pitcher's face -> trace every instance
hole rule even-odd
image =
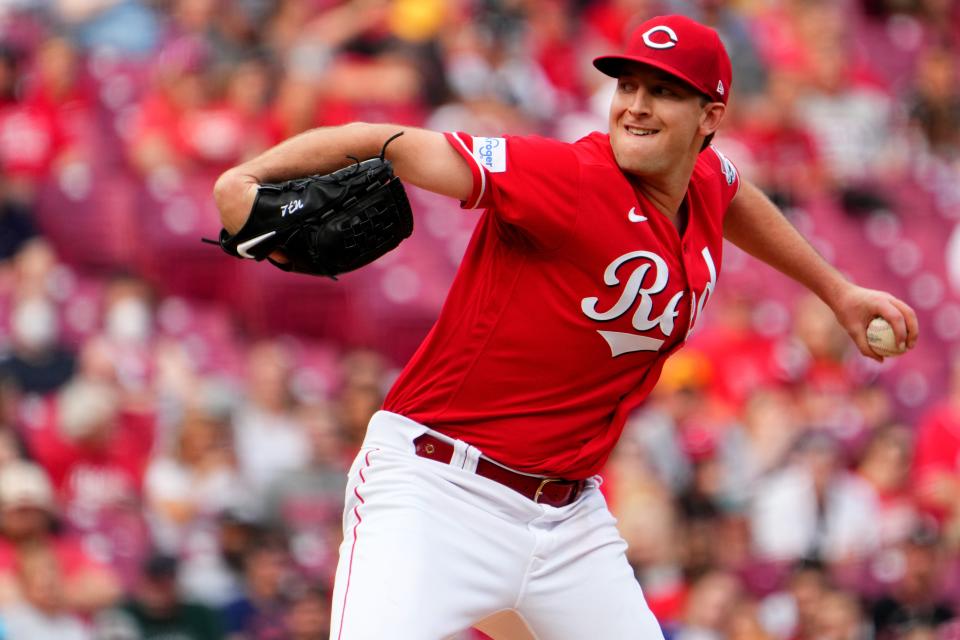
[[[698,155],[704,138],[716,129],[723,112],[723,104],[707,102],[706,98],[680,80],[655,68],[638,64],[624,67],[618,79],[609,114],[610,139],[616,161],[623,171],[643,177],[662,175],[691,154]]]

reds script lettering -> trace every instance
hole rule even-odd
[[[617,272],[620,267],[631,261],[642,260],[629,275],[618,300],[606,311],[598,311],[599,297],[588,297],[581,300],[581,310],[589,318],[596,321],[605,322],[621,317],[636,305],[631,324],[639,332],[646,332],[656,327],[665,338],[672,336],[678,306],[684,294],[682,290],[673,296],[659,316],[652,317],[655,295],[663,291],[669,281],[669,268],[661,256],[651,251],[635,251],[620,256],[608,265],[604,272],[604,283],[611,288],[620,284]],[[613,357],[636,351],[658,351],[662,346],[665,340],[637,334],[603,330],[596,330],[610,346]],[[705,247],[701,253],[707,267],[710,280],[703,286],[698,306],[696,291],[692,292],[690,328],[694,326],[715,286],[717,274],[709,249]],[[648,277],[652,270],[652,282]]]
[[[716,285],[717,275],[716,268],[708,248],[705,246],[701,253],[709,273],[709,280],[705,285],[700,297],[699,304],[697,304],[696,292],[692,292],[693,299],[691,306],[691,319],[688,334],[692,331],[696,322],[701,316],[706,302],[712,294]]]

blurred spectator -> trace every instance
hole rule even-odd
[[[54,0],[57,16],[70,28],[76,39],[88,49],[97,49],[115,51],[117,55],[141,57],[154,50],[159,34],[158,17],[148,3],[141,0]]]
[[[33,430],[28,436],[28,445],[40,463],[47,469],[61,499],[65,524],[84,535],[87,542],[119,571],[126,584],[131,584],[139,568],[142,556],[149,546],[149,536],[140,506],[142,484],[147,458],[152,447],[154,426],[152,416],[122,410],[117,389],[108,383],[80,378],[74,380],[61,391],[57,400],[56,424]]]
[[[56,253],[51,243],[42,237],[36,237],[23,245],[12,259],[13,274],[12,290],[18,298],[28,298],[36,296],[45,297],[53,297],[56,292],[56,281],[60,266]]]
[[[285,531],[290,541],[291,554],[299,567],[307,571],[312,578],[332,581],[337,562],[337,551],[342,534],[342,508],[347,476],[346,472],[344,439],[333,416],[326,406],[304,407],[300,415],[310,440],[310,464],[303,469],[289,471],[279,475],[271,485],[266,495],[266,514],[274,526]]]
[[[761,601],[758,613],[763,627],[774,637],[783,640],[811,637],[820,603],[826,593],[830,592],[831,586],[824,564],[818,560],[806,559],[794,563],[786,580],[786,588],[768,595]]]
[[[204,38],[212,47],[212,52],[218,64],[233,64],[258,47],[256,36],[257,20],[262,17],[267,9],[267,4],[257,0],[239,3],[222,0],[172,0],[168,11],[172,22],[168,25],[175,37],[185,34]]]
[[[710,492],[701,488],[712,482],[708,478],[716,475],[717,461],[711,458],[695,463],[695,480],[689,489],[678,498],[681,517],[678,532],[679,560],[685,577],[689,580],[695,579],[716,569],[723,568],[720,561],[722,554],[719,546],[726,540],[721,533],[724,525],[721,514],[710,497]]]
[[[75,367],[75,356],[59,339],[59,320],[55,303],[48,298],[39,296],[21,298],[16,304],[11,315],[11,350],[0,359],[0,382],[16,394],[48,394],[62,387],[73,375]]]
[[[610,0],[589,3],[585,11],[584,20],[590,32],[604,41],[602,48],[606,49],[622,45],[625,39],[632,29],[647,16],[660,15],[666,10],[664,4],[656,0]]]
[[[182,418],[172,447],[168,453],[154,455],[145,475],[145,496],[155,543],[167,553],[177,553],[188,544],[186,538],[198,530],[207,530],[212,528],[218,515],[236,501],[244,490],[243,480],[236,471],[228,422],[198,409],[190,409]]]
[[[768,69],[798,68],[802,69],[808,66],[809,36],[821,37],[825,39],[835,38],[844,25],[844,18],[841,8],[830,2],[801,0],[786,0],[778,3],[765,3],[758,5],[752,21],[754,39],[761,58]],[[822,27],[821,33],[810,33],[810,28],[818,24]]]
[[[694,367],[706,378],[709,394],[729,414],[740,414],[750,394],[757,388],[782,382],[786,375],[778,355],[779,336],[763,331],[762,321],[758,321],[757,299],[745,290],[723,292],[722,288],[718,293],[722,301],[711,314],[709,323],[697,327],[688,347],[678,356],[700,354],[707,360]]]
[[[909,480],[913,449],[911,432],[901,425],[888,425],[873,432],[856,469],[856,473],[867,482],[874,492],[879,506],[878,520],[874,524],[878,532],[880,546],[885,547],[898,543],[907,538],[918,522],[919,515],[911,494]]]
[[[717,571],[705,574],[693,583],[685,605],[682,619],[676,627],[667,631],[668,637],[672,640],[721,640],[725,637],[724,628],[730,613],[740,596],[740,587],[736,578],[730,574]]]
[[[318,119],[322,125],[336,125],[358,120],[369,120],[395,122],[404,124],[421,122],[425,116],[423,94],[423,79],[417,68],[418,59],[402,50],[385,52],[373,58],[352,60],[348,57],[335,62],[329,70],[321,89]]]
[[[187,178],[199,172],[199,177],[210,180],[242,156],[245,132],[239,119],[218,109],[212,77],[211,44],[196,35],[185,35],[171,41],[160,52],[156,66],[156,79],[150,91],[142,99],[129,137],[131,161],[146,180],[154,196],[164,198],[179,189]]]
[[[111,279],[104,292],[104,316],[103,321],[104,337],[118,347],[131,351],[147,346],[152,336],[153,328],[153,292],[145,281],[136,276],[128,274],[118,274]],[[118,369],[118,380],[124,387],[134,384],[126,379],[134,374],[125,375],[122,364]],[[128,359],[120,352],[118,359]],[[138,373],[140,378],[146,377],[144,373]]]
[[[24,91],[24,101],[39,111],[51,114],[51,118],[59,124],[66,138],[68,158],[61,158],[61,161],[84,162],[94,158],[91,145],[97,143],[92,138],[94,100],[89,82],[84,71],[83,59],[75,44],[67,38],[52,37],[47,39],[35,54],[35,67],[28,77]]]
[[[150,449],[151,433],[125,433],[120,424],[121,410],[116,389],[104,382],[81,379],[74,379],[58,396],[58,423],[55,432],[39,435],[31,442],[39,460],[50,470],[54,482],[65,498],[70,517],[83,521],[87,515],[106,505],[135,500],[140,491],[145,455]]]
[[[220,513],[215,526],[212,530],[200,530],[199,535],[191,536],[186,547],[180,551],[181,567],[178,578],[183,592],[189,599],[220,609],[237,600],[243,592],[243,574],[246,557],[264,536],[262,517],[255,506],[246,501],[242,501]]]
[[[689,442],[694,445],[712,446],[712,432],[715,419],[707,392],[707,386],[711,378],[710,364],[697,352],[689,351],[680,354],[664,366],[659,383],[649,401],[631,417],[625,428],[626,437],[632,437],[643,447],[646,458],[659,477],[672,491],[680,492],[691,482],[693,469],[688,454],[684,449],[684,436],[688,429],[694,432],[695,438],[700,437],[700,442]]]
[[[102,332],[85,340],[80,357],[80,374],[85,378],[114,387],[117,397],[116,401],[125,414],[140,414],[146,421],[155,411],[154,387],[158,357],[158,345],[154,323],[154,292],[146,281],[135,275],[120,273],[114,275],[107,281],[102,294]]]
[[[363,440],[370,417],[382,406],[384,394],[379,384],[359,379],[348,383],[338,394],[336,408],[336,415],[343,433],[347,440],[348,448],[353,451],[358,450]]]
[[[793,445],[798,431],[795,406],[787,391],[778,388],[758,387],[753,391],[746,403],[740,420],[723,434],[719,448],[722,478],[721,500],[728,509],[742,510],[747,506],[755,490],[767,475],[775,470],[783,461]]]
[[[551,86],[557,95],[558,108],[562,113],[578,106],[586,92],[580,66],[578,64],[578,41],[573,37],[576,29],[576,15],[566,0],[534,0],[526,4],[526,32],[525,36],[530,56],[542,70]]]
[[[764,629],[759,617],[758,605],[754,600],[743,599],[735,605],[725,624],[726,640],[774,640],[774,636],[770,634]]]
[[[0,609],[5,636],[12,639],[49,640],[87,640],[92,637],[79,617],[66,609],[66,588],[62,581],[62,572],[57,556],[48,549],[40,547],[27,550],[19,558],[17,573],[22,600]]]
[[[304,427],[295,417],[297,402],[291,390],[292,354],[278,341],[261,341],[250,349],[247,360],[247,388],[246,401],[236,412],[234,420],[234,438],[240,471],[260,495],[281,472],[306,467],[310,454],[310,443]]]
[[[797,380],[794,391],[799,422],[808,427],[822,429],[838,440],[844,450],[848,449],[863,440],[866,425],[851,398],[857,385],[847,369],[846,360],[850,343],[849,338],[835,320],[831,311],[820,299],[813,296],[805,296],[796,304],[794,326],[794,347],[801,347],[796,354],[795,373]]]
[[[959,548],[960,542],[960,358],[952,362],[947,397],[928,411],[921,420],[916,433],[916,452],[913,469],[915,491],[921,507],[936,517],[941,524],[953,548]]]
[[[856,387],[852,392],[852,399],[866,433],[872,433],[896,422],[896,413],[893,399],[887,390],[882,387],[878,379]],[[910,426],[911,453],[912,451],[913,430]]]
[[[798,206],[829,191],[830,187],[822,163],[818,145],[812,133],[801,120],[798,111],[798,101],[803,94],[800,74],[779,68],[770,73],[765,92],[746,101],[744,123],[730,135],[745,145],[750,154],[751,178],[778,205],[787,209]]]
[[[785,467],[759,482],[751,506],[751,521],[756,553],[760,558],[783,561],[792,561],[806,556],[823,558],[835,562],[849,561],[869,553],[877,548],[879,541],[875,524],[879,510],[877,499],[866,483],[844,469],[836,440],[822,432],[809,432],[799,440]]]
[[[313,106],[315,120],[323,125],[340,124],[359,119],[411,123],[421,122],[424,116],[425,73],[420,72],[430,48],[413,46],[402,38],[419,38],[412,30],[418,22],[424,24],[442,19],[443,3],[421,2],[412,16],[401,24],[395,17],[404,10],[402,4],[379,0],[351,0],[347,2],[327,4],[318,11],[306,2],[283,2],[278,5],[265,32],[265,40],[290,72],[286,82],[312,84],[314,90],[307,93],[317,100]],[[401,39],[393,38],[392,27],[401,34]],[[427,68],[438,66],[432,62]]]
[[[76,90],[76,52],[67,40],[50,38],[37,53],[35,74],[24,78],[25,82],[13,81],[14,86],[23,85],[23,94],[15,94],[15,100],[0,103],[0,166],[4,175],[6,196],[22,202],[32,202],[42,180],[48,176],[54,167],[74,152],[73,146],[80,121],[88,112],[88,102]],[[15,72],[23,73],[25,69],[22,65],[13,67]]]
[[[175,114],[174,129],[166,134],[173,137],[168,142],[176,153],[171,158],[183,171],[200,170],[203,176],[211,178],[228,166],[263,150],[271,140],[267,126],[266,111],[271,71],[262,60],[251,57],[233,63],[229,68],[202,68],[203,62],[196,63],[211,79],[200,78],[205,92],[201,101]]]
[[[805,7],[799,24],[802,38],[806,40],[803,72],[810,82],[798,104],[801,121],[807,130],[815,137],[826,167],[849,208],[867,206],[870,195],[877,208],[884,203],[876,197],[876,187],[888,179],[893,179],[903,164],[905,147],[895,127],[893,101],[876,83],[871,73],[856,61],[850,40],[850,33],[843,7],[835,3],[817,2]]]
[[[718,509],[721,505],[721,496],[723,476],[722,462],[717,458],[717,435],[711,428],[697,425],[685,428],[682,434],[682,449],[692,466],[692,476],[685,489],[677,496],[680,506],[689,517],[694,518],[701,516],[712,517],[718,514]]]
[[[47,552],[56,558],[57,581],[63,588],[63,607],[75,613],[88,614],[113,603],[121,594],[121,586],[113,569],[106,563],[92,556],[79,538],[65,533],[59,525],[52,486],[44,471],[38,466],[24,462],[10,462],[0,469],[0,596],[0,602],[9,604],[17,599],[23,586],[16,578],[18,567],[24,566],[24,558],[32,552]]]
[[[811,633],[807,637],[818,640],[864,640],[870,637],[869,627],[864,617],[859,601],[855,595],[841,590],[829,590],[820,597],[813,620]]]
[[[919,59],[913,95],[908,98],[908,105],[911,121],[919,130],[923,137],[923,141],[929,152],[948,161],[956,161],[960,155],[960,91],[957,87],[960,70],[956,62],[956,53],[946,48],[933,48],[924,53]]]
[[[177,593],[177,561],[175,557],[163,555],[151,555],[144,564],[141,578],[132,597],[127,600],[119,607],[105,612],[97,617],[97,638],[101,640],[167,640],[174,638],[181,640],[218,640],[223,638],[220,619],[215,611],[205,606],[184,601]]]
[[[827,379],[841,381],[847,380],[841,364],[848,345],[848,339],[827,305],[814,295],[805,295],[796,302],[794,313],[794,322],[793,333],[803,347],[809,359],[807,363],[805,374],[807,380]]]
[[[281,542],[268,537],[249,550],[245,558],[243,567],[244,585],[243,595],[225,608],[224,613],[229,640],[283,640],[287,638],[288,605],[284,588],[288,569],[288,557],[286,549]]]
[[[297,73],[318,80],[328,64],[332,62],[338,52],[358,53],[362,56],[373,54],[391,46],[389,24],[391,3],[385,0],[359,0],[307,2],[300,0],[282,0],[273,8],[263,39],[270,50],[276,52],[286,65]],[[421,14],[437,9],[429,2],[421,5]]]
[[[385,391],[389,386],[390,364],[383,354],[371,349],[354,349],[344,354],[340,359],[339,366],[341,372],[344,386],[377,387]]]
[[[935,630],[959,614],[957,606],[943,597],[942,591],[945,574],[945,549],[935,527],[921,524],[916,527],[911,536],[898,547],[901,573],[887,595],[874,602],[872,608],[872,617],[878,640],[891,640],[905,637],[909,633],[919,629]]]
[[[614,451],[604,471],[605,482],[603,488],[611,507],[618,515],[618,530],[628,545],[627,557],[643,589],[648,605],[661,622],[666,623],[675,620],[680,616],[688,588],[680,561],[679,528],[678,515],[669,488],[660,480],[639,440],[628,436],[621,439]]]
[[[560,97],[542,69],[523,49],[523,40],[517,35],[524,27],[519,14],[511,12],[505,5],[500,12],[487,14],[482,20],[461,23],[444,39],[447,82],[458,97],[467,103],[492,101],[513,107],[536,123],[546,124],[557,113]]]
[[[157,339],[154,350],[154,374],[151,389],[156,395],[155,399],[158,419],[163,424],[158,439],[158,449],[154,450],[155,455],[168,453],[174,445],[180,423],[185,414],[196,411],[213,419],[229,422],[229,414],[235,402],[236,391],[219,374],[205,375],[201,371],[201,359],[187,341],[169,336],[162,336]],[[233,353],[218,354],[225,359],[232,357]]]
[[[292,596],[285,622],[289,640],[326,640],[330,633],[330,594],[325,590],[316,586],[301,589]]]
[[[276,144],[287,138],[307,130],[319,124],[319,117],[317,105],[319,90],[315,83],[287,72],[277,82],[277,87],[265,121],[270,144]]]
[[[223,71],[223,95],[219,102],[220,119],[235,119],[240,121],[244,134],[237,154],[241,157],[247,157],[257,153],[274,143],[265,121],[271,96],[272,80],[280,71],[268,62],[265,58],[248,55]],[[212,120],[210,125],[217,126],[218,120]]]

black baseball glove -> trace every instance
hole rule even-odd
[[[261,184],[250,214],[243,227],[233,236],[222,228],[218,241],[204,240],[219,245],[226,253],[239,258],[266,259],[282,270],[335,278],[338,274],[354,270],[370,263],[396,247],[413,232],[413,222],[411,208],[402,184],[394,174],[391,163],[384,156],[387,144],[403,133],[388,138],[379,157],[361,161],[355,158],[355,164],[325,175],[316,175],[275,184]],[[289,262],[280,262],[268,257],[275,251],[281,251]]]

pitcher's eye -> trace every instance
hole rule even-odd
[[[653,90],[654,95],[669,97],[674,97],[678,94],[669,87],[665,85],[656,85]]]

